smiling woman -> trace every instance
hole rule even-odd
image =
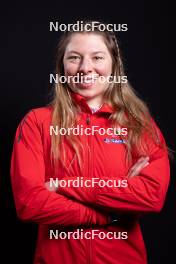
[[[34,264],[78,263],[85,264],[89,263],[106,264],[147,264],[146,252],[139,224],[139,217],[142,213],[159,212],[163,206],[169,183],[169,165],[167,148],[161,132],[153,120],[147,107],[143,101],[138,98],[128,82],[108,82],[106,77],[111,76],[118,78],[125,75],[121,55],[116,37],[113,32],[99,30],[98,26],[94,31],[65,32],[59,41],[57,50],[56,73],[58,77],[65,76],[66,80],[70,76],[78,76],[76,83],[72,77],[69,82],[55,84],[54,99],[47,107],[32,110],[22,121],[17,130],[12,157],[11,172],[12,184],[16,206],[18,216],[23,220],[37,222],[39,226],[39,234]],[[72,183],[81,178],[85,183],[93,179],[98,179],[97,185],[91,186],[59,186],[59,188],[49,188],[50,178]],[[99,127],[105,131],[109,128],[117,130],[125,128],[128,133],[124,135],[116,133],[111,135],[107,133],[81,134],[72,133],[78,126],[85,130],[95,127]],[[67,233],[71,231],[81,230],[83,237],[79,238],[62,239],[59,235],[63,230]],[[50,127],[69,130],[70,134],[53,133],[49,135]],[[113,233],[126,233],[125,239],[108,238],[109,231]],[[112,181],[126,182],[126,186],[110,186],[101,184]],[[57,229],[58,239],[50,239],[49,232],[53,228]],[[85,233],[93,233],[98,232],[97,236],[86,238]],[[103,76],[106,81],[101,82],[99,77]]]
[[[104,92],[108,89],[108,82],[101,84],[97,78],[94,82],[87,83],[86,79],[92,80],[93,76],[103,76],[107,77],[111,75],[112,71],[112,59],[107,47],[103,40],[103,38],[94,33],[90,34],[75,33],[72,37],[66,48],[63,60],[64,68],[64,74],[67,76],[73,76],[78,73],[83,73],[85,80],[77,84],[73,82],[70,83],[70,88],[75,92],[85,97],[89,106],[96,107],[102,105],[103,96]]]

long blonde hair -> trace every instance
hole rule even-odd
[[[150,137],[159,145],[159,141],[158,134],[151,121],[151,116],[147,106],[135,93],[133,88],[130,86],[129,82],[125,83],[116,83],[116,82],[109,86],[104,95],[104,100],[114,108],[114,111],[109,118],[115,126],[119,125],[128,129],[128,138],[126,146],[127,152],[127,159],[128,161],[132,160],[133,154],[136,153],[140,156],[143,155],[147,155],[148,151],[147,145],[142,138],[144,133],[147,132]],[[76,105],[70,94],[70,90],[69,86],[58,82],[55,86],[55,91],[54,98],[51,104],[53,108],[52,119],[52,125],[62,128],[68,128],[73,127],[76,123],[76,118],[80,110],[78,105]],[[66,155],[63,145],[65,139],[74,152],[74,157],[77,157],[80,167],[82,161],[81,156],[84,151],[78,136],[71,135],[67,136],[57,135],[53,134],[51,138],[51,157],[56,163],[59,159],[64,163]],[[96,30],[90,32],[86,31],[79,31],[79,33],[86,34],[94,33],[102,36],[112,58],[112,75],[117,77],[120,76],[124,76],[124,69],[118,43],[115,34],[112,32],[106,31],[99,31],[97,27]],[[68,44],[73,34],[78,32],[70,31],[63,34],[58,44],[57,50],[56,67],[56,73],[59,77],[64,75],[63,59],[66,47]]]

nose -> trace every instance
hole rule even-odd
[[[86,74],[92,72],[92,65],[91,61],[87,58],[83,58],[80,64],[79,71],[80,72],[84,74]]]

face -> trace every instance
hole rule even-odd
[[[110,84],[106,81],[109,76],[111,76],[112,70],[112,61],[111,56],[105,43],[103,37],[97,34],[93,33],[85,34],[80,33],[76,33],[72,35],[72,36],[66,48],[63,61],[64,67],[65,76],[67,77],[72,76],[76,78],[70,78],[68,84],[71,89],[75,92],[85,97],[89,105],[95,106],[100,105],[103,101],[103,94],[107,89]]]

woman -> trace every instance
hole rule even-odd
[[[12,185],[18,217],[25,221],[32,221],[39,224],[39,230],[37,246],[34,263],[56,264],[60,263],[135,264],[142,264],[147,263],[146,251],[139,225],[140,214],[160,211],[164,203],[169,181],[169,164],[167,150],[161,133],[152,119],[144,102],[136,96],[128,82],[118,81],[120,77],[125,76],[118,45],[115,35],[107,30],[101,32],[98,28],[92,31],[67,32],[63,35],[58,45],[56,72],[60,80],[55,86],[55,96],[53,101],[49,106],[33,110],[28,113],[18,127],[13,150],[11,169]],[[82,132],[74,133],[74,128],[82,128]],[[62,76],[67,77],[67,82],[61,83]],[[55,179],[61,185],[53,184]],[[96,127],[101,129],[92,132]]]

